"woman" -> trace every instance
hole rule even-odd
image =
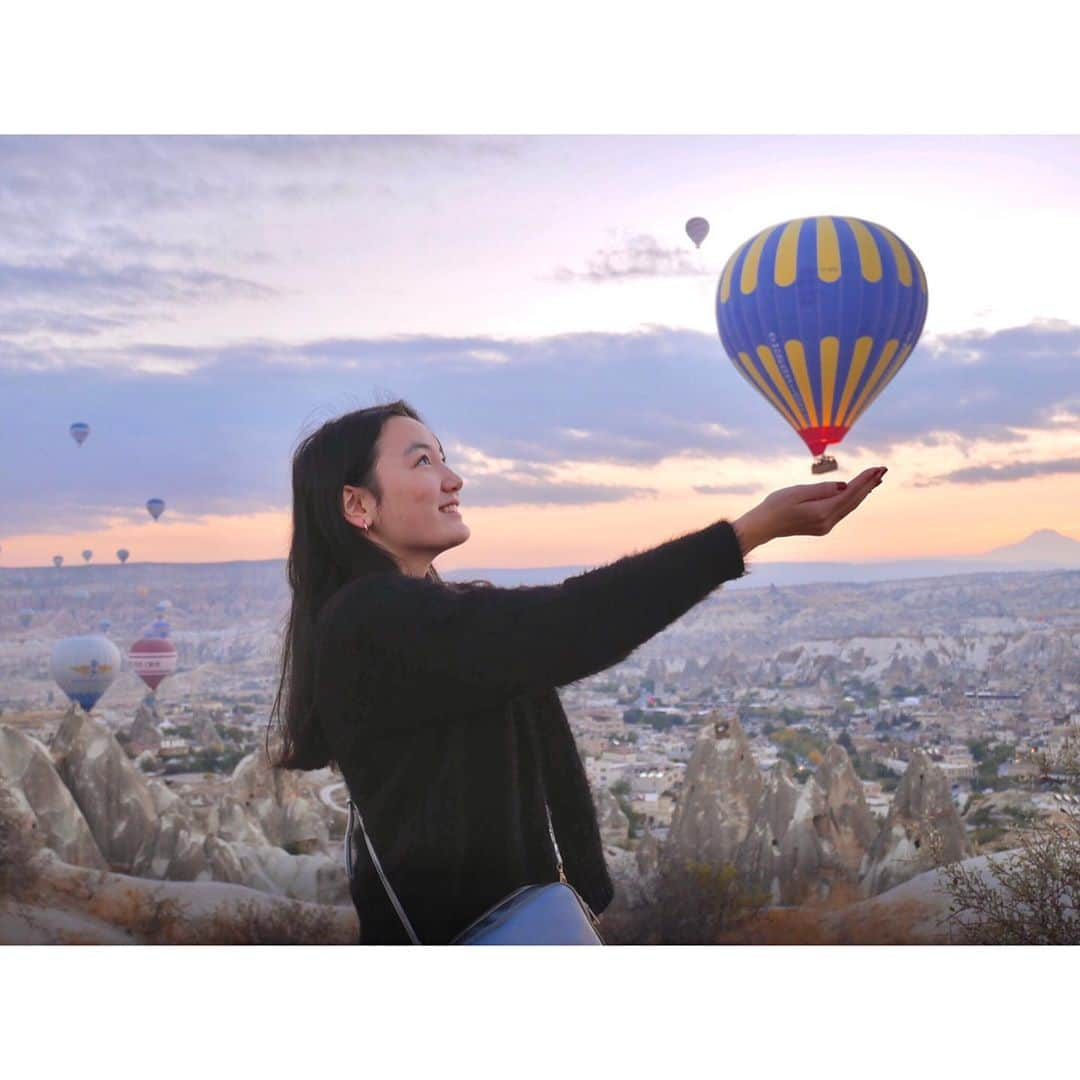
[[[349,413],[326,424],[300,444],[293,461],[294,531],[287,570],[293,597],[284,643],[281,681],[270,717],[283,718],[281,768],[309,770],[336,762],[361,813],[376,854],[422,944],[445,943],[510,892],[523,885],[559,880],[547,810],[567,878],[598,915],[613,898],[591,795],[557,689],[614,665],[699,603],[723,582],[745,574],[744,555],[776,536],[824,535],[865,498],[886,470],[867,470],[848,486],[831,482],[782,488],[733,523],[724,520],[550,587],[494,588],[488,582],[444,583],[431,563],[439,554],[466,542],[471,534],[457,507],[463,482],[448,464],[440,444],[411,407],[401,401]],[[364,944],[405,943],[409,940],[363,843],[358,843],[352,889]]]

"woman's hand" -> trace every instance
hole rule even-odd
[[[830,482],[794,486],[778,490],[766,497],[760,504],[733,523],[744,556],[753,548],[778,537],[799,535],[820,536],[827,535],[836,524],[854,510],[881,480],[888,468],[880,467],[865,470],[847,485]]]

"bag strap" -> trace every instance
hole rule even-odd
[[[345,843],[347,872],[350,882],[353,876],[352,851],[352,838],[354,813],[359,822],[370,855],[384,888],[405,928],[412,944],[417,945],[421,944],[396,895],[385,875],[363,823],[362,817],[351,797],[348,801],[349,817]]]
[[[354,870],[352,855],[352,839],[355,819],[359,824],[368,850],[381,882],[413,945],[423,944],[417,936],[385,874],[378,859],[358,808],[350,797],[347,801],[349,815],[344,845],[346,868],[349,880],[353,880]],[[554,832],[550,810],[545,798],[545,807],[549,832],[555,852],[560,882],[569,884],[565,874],[562,860]],[[595,922],[595,915],[588,909],[591,916]]]

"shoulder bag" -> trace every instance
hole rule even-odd
[[[603,945],[596,916],[566,878],[546,802],[549,830],[556,855],[560,881],[522,886],[481,915],[453,938],[451,945]],[[348,801],[349,817],[345,840],[345,862],[350,882],[354,873],[352,847],[354,820],[359,822],[368,851],[382,883],[412,943],[421,944],[396,895],[386,878],[356,804],[350,797]]]

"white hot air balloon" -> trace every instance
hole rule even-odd
[[[79,635],[61,640],[54,646],[51,657],[51,674],[64,693],[88,713],[112,684],[121,668],[121,653],[110,640],[100,635]]]

